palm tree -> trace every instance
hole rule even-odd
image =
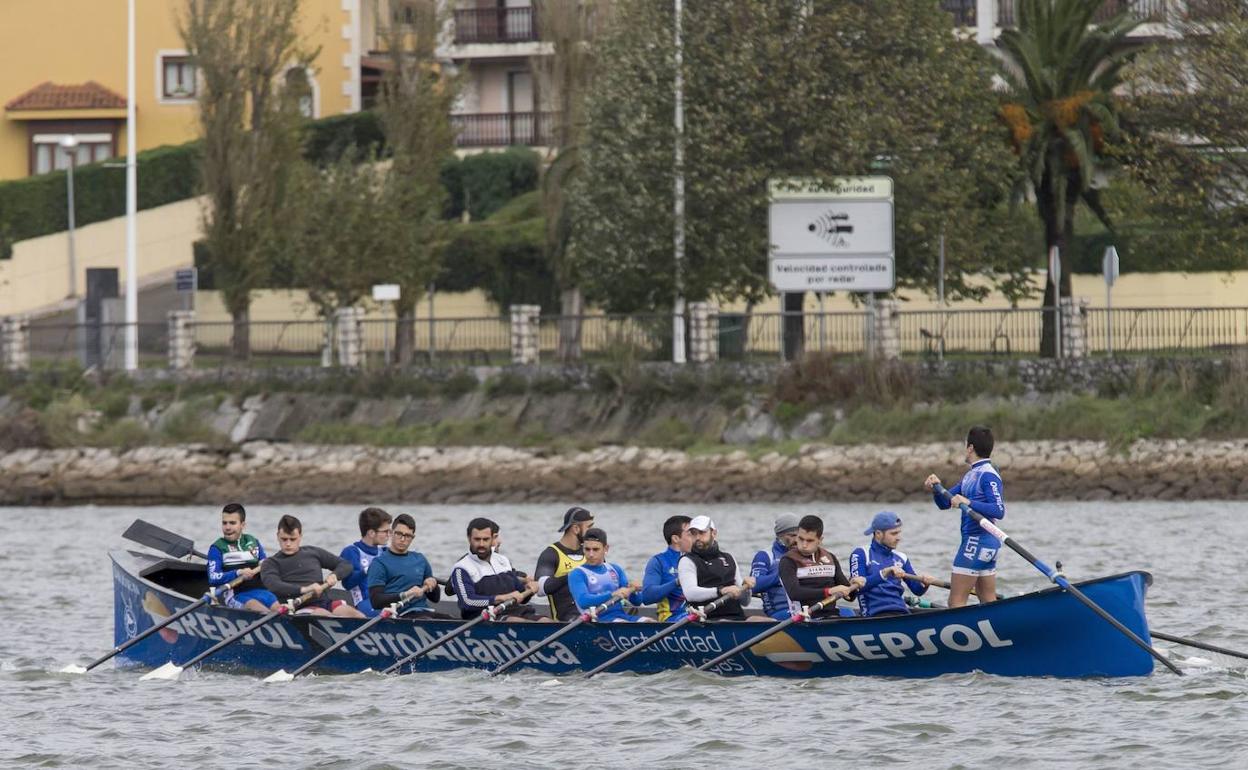
[[[1113,90],[1122,83],[1122,70],[1141,48],[1127,37],[1142,21],[1125,11],[1097,25],[1091,23],[1103,4],[1097,0],[1019,0],[1018,28],[1003,31],[999,40],[1001,72],[1011,87],[1011,98],[1000,110],[1043,224],[1047,251],[1056,245],[1062,254],[1073,238],[1075,208],[1081,200],[1109,227],[1108,218],[1092,183],[1096,172],[1105,168],[1104,141],[1119,133]],[[1058,284],[1047,278],[1044,303],[1046,307],[1059,307],[1059,296],[1071,296],[1070,259],[1065,259]],[[1055,318],[1045,317],[1040,354],[1051,357],[1056,353]]]

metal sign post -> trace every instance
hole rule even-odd
[[[390,352],[387,315],[386,308],[401,298],[401,287],[397,284],[379,284],[372,287],[372,298],[381,305],[383,312],[383,365],[387,367],[390,365]]]
[[[1103,259],[1103,274],[1106,286],[1106,319],[1107,355],[1112,357],[1113,353],[1112,334],[1112,304],[1111,289],[1120,273],[1120,260],[1115,246],[1111,245],[1106,249]]]
[[[181,295],[183,310],[194,310],[194,296],[198,289],[198,273],[197,268],[193,267],[188,269],[178,269],[175,273],[175,291]]]
[[[1055,245],[1050,248],[1049,252],[1048,271],[1049,277],[1055,288],[1055,321],[1056,335],[1055,346],[1056,358],[1060,360],[1062,356],[1062,324],[1061,301],[1061,265],[1059,248]]]

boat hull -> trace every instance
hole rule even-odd
[[[1066,593],[1053,588],[984,605],[873,619],[851,618],[796,624],[723,662],[714,670],[723,675],[760,675],[803,678],[848,675],[927,677],[976,671],[1009,676],[1095,677],[1148,675],[1154,659]],[[364,621],[326,617],[282,617],[220,651],[203,665],[211,669],[268,672],[294,669],[358,627]],[[258,617],[247,611],[211,606],[197,610],[119,655],[116,665],[152,667],[185,661]],[[123,643],[194,600],[139,575],[157,559],[122,550],[112,554],[115,601],[115,644]],[[395,619],[381,622],[322,661],[316,671],[342,673],[384,669],[412,651],[459,626],[461,621]],[[585,623],[518,666],[559,675],[592,668],[664,629],[661,623]],[[649,673],[700,664],[768,629],[767,623],[720,623],[689,625],[624,661],[611,671]],[[470,667],[490,670],[559,628],[551,623],[486,623],[419,659],[414,671],[434,671]],[[1143,638],[1149,639],[1143,603],[1151,575],[1136,571],[1077,584],[1094,601]]]

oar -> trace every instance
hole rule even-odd
[[[959,506],[963,513],[970,516],[987,531],[999,539],[1044,574],[1054,583],[1073,596],[1088,608],[1177,675],[1182,676],[1182,672],[1177,666],[1075,587],[1060,573],[1041,561],[1021,545],[1016,542],[992,521],[963,503]],[[934,484],[933,490],[951,500],[953,495],[940,484]]]
[[[137,518],[124,533],[123,537],[140,544],[145,545],[175,558],[181,558],[187,555],[193,555],[207,561],[207,555],[195,549],[193,541],[183,536],[168,531]]]
[[[521,653],[490,672],[491,677],[504,673],[522,661],[530,657],[544,647],[556,641],[572,631],[582,623],[596,619],[598,614],[622,600],[618,597],[613,597],[606,602],[583,612],[578,618],[564,625],[562,629],[534,644]]]
[[[269,682],[283,682],[290,681],[309,670],[322,660],[385,619],[398,615],[402,607],[412,600],[395,603],[381,610],[379,614],[365,622],[361,626],[308,661],[290,673],[280,669],[267,677],[262,681]]]
[[[836,601],[842,597],[828,597],[792,615],[788,619],[778,622],[767,630],[734,647],[711,660],[697,667],[697,671],[705,671],[716,666],[740,652],[750,648],[796,623],[807,621],[815,614]]]
[[[951,589],[951,582],[934,578],[929,581],[929,585],[933,585],[945,589]],[[908,574],[904,574],[900,577],[907,580],[921,581],[921,577],[916,575]],[[975,589],[972,587],[971,593],[975,594]]]
[[[687,607],[685,617],[669,625],[663,630],[640,643],[628,649],[586,673],[586,678],[590,678],[613,666],[634,654],[656,643],[691,622],[696,621],[705,621],[708,614],[722,605],[733,597],[725,595],[700,608],[694,607]]]
[[[267,613],[257,620],[251,623],[233,635],[226,638],[181,665],[170,662],[142,676],[141,680],[163,679],[168,680],[177,679],[182,671],[199,663],[215,654],[225,647],[247,636],[259,628],[288,613],[296,610],[310,599],[314,595],[309,593],[292,600]],[[323,583],[322,588],[329,589]]]
[[[531,591],[525,591],[520,600],[510,599],[485,609],[479,616],[455,628],[447,634],[432,641],[413,652],[384,670],[382,674],[389,674],[399,671],[401,667],[444,645],[453,639],[469,630],[481,622],[488,620],[495,621],[501,613],[518,602],[523,600],[525,595],[531,594]]]
[[[1149,632],[1153,638],[1160,639],[1174,643],[1238,658],[1248,659],[1248,653],[1241,652],[1225,648],[1191,639],[1156,631]]]
[[[129,648],[139,643],[145,639],[188,614],[205,605],[212,602],[217,596],[218,591],[222,591],[222,587],[212,588],[199,599],[140,633],[84,667],[74,664],[70,664],[61,669],[62,673],[84,674]],[[248,578],[238,577],[227,584],[225,588],[232,589],[238,586]]]

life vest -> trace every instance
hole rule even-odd
[[[561,620],[573,618],[578,614],[578,609],[569,589],[565,585],[562,589],[547,594],[552,619]],[[558,564],[552,577],[564,577],[584,563],[584,557],[583,553],[568,554],[559,543],[553,543],[549,547],[553,549],[558,559]]]
[[[702,554],[692,551],[683,556],[689,558],[696,567],[698,585],[705,588],[720,588],[736,584],[737,566],[734,558],[730,554],[717,550],[710,554]],[[722,605],[708,614],[708,618],[725,618],[744,619],[745,615],[743,607],[736,598],[728,600]],[[695,601],[687,599],[688,604],[697,607],[705,606],[715,600]]]
[[[231,543],[223,537],[216,540],[214,544],[222,554],[223,569],[227,571],[258,567],[260,563],[260,544],[257,538],[248,533],[243,533],[237,542]],[[259,574],[258,574],[233,589],[236,593],[264,588]]]

